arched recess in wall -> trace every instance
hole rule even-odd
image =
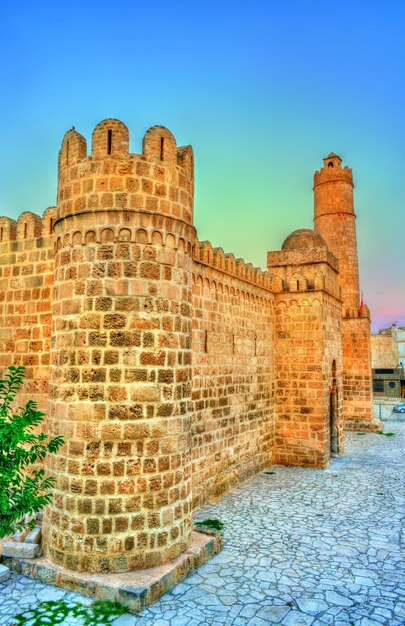
[[[82,244],[82,233],[78,231],[76,231],[73,235],[72,240],[73,246],[78,246]]]
[[[118,241],[123,242],[127,242],[131,241],[131,231],[128,229],[120,229],[119,233],[118,234]]]
[[[152,236],[152,244],[161,246],[162,244],[163,246],[163,239],[162,234],[158,231],[153,231]]]
[[[141,243],[143,244],[148,243],[148,236],[146,230],[142,229],[139,229],[136,231],[135,240],[137,243]]]
[[[100,242],[103,243],[109,242],[113,242],[115,238],[113,230],[109,228],[106,228],[101,231],[100,236]]]
[[[85,235],[85,244],[89,244],[94,243],[97,241],[96,232],[94,231],[87,231]]]

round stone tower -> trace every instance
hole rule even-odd
[[[191,533],[190,480],[191,313],[191,256],[195,235],[193,224],[193,156],[191,146],[177,148],[174,136],[164,127],[154,126],[144,136],[142,154],[128,154],[129,138],[127,127],[116,119],[106,119],[93,132],[91,153],[88,157],[85,138],[72,129],[65,134],[59,156],[58,209],[54,227],[56,238],[49,420],[51,433],[64,435],[66,446],[49,459],[49,470],[56,480],[53,504],[45,511],[45,553],[52,561],[74,570],[93,572],[121,572],[160,565],[180,555],[187,547]]]
[[[359,281],[357,247],[353,198],[353,186],[352,171],[347,167],[341,168],[341,158],[332,152],[324,161],[324,166],[314,174],[314,228],[325,240],[330,251],[338,258],[340,268],[339,279],[342,292],[343,309],[353,308],[357,311],[359,304]]]

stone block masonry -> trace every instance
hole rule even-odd
[[[191,511],[275,462],[325,468],[332,454],[341,452],[345,419],[352,427],[373,428],[369,366],[369,318],[366,306],[359,316],[356,307],[357,252],[352,211],[351,178],[345,168],[330,187],[317,179],[316,204],[316,230],[297,230],[285,240],[281,251],[269,253],[266,273],[197,238],[193,216],[194,176],[192,147],[177,147],[175,138],[165,127],[154,126],[145,133],[141,154],[129,154],[129,130],[119,120],[106,119],[94,129],[90,155],[85,138],[74,130],[66,132],[59,155],[57,207],[48,209],[42,218],[26,212],[16,221],[0,218],[0,361],[3,371],[9,364],[25,364],[30,378],[19,400],[35,399],[47,414],[46,431],[65,437],[65,446],[47,460],[47,470],[56,480],[54,500],[44,513],[43,542],[45,557],[61,568],[92,573],[117,573],[160,567],[185,553],[191,541]],[[328,237],[334,221],[333,201],[338,197],[339,222],[351,247],[349,254]],[[328,157],[338,172],[341,160]],[[341,212],[350,214],[342,227]]]
[[[41,411],[47,410],[48,398],[50,343],[51,337],[52,298],[54,275],[54,248],[53,225],[56,214],[56,207],[51,207],[45,211],[42,219],[29,212],[22,213],[17,222],[5,217],[0,217],[0,365],[3,372],[8,365],[25,365],[28,381],[19,397],[20,403],[35,399]]]

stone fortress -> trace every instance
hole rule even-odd
[[[47,460],[47,470],[56,479],[53,503],[44,513],[44,550],[48,560],[80,572],[124,572],[161,565],[183,553],[190,540],[192,510],[274,463],[326,468],[332,453],[341,453],[343,429],[376,430],[372,407],[369,311],[360,305],[352,173],[335,153],[328,156],[314,178],[315,209],[314,230],[297,230],[287,237],[280,251],[268,252],[266,272],[198,239],[193,222],[193,152],[191,146],[179,147],[170,131],[158,125],[145,132],[141,154],[129,154],[129,130],[118,120],[106,119],[94,129],[90,155],[84,137],[73,129],[66,132],[59,155],[57,207],[47,208],[42,218],[27,211],[16,221],[0,217],[0,373],[10,364],[24,364],[29,378],[19,402],[34,398],[47,415],[47,432],[64,436],[66,445]]]

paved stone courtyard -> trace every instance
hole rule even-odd
[[[405,504],[404,483],[405,424],[387,422],[384,431],[395,433],[395,438],[374,434],[361,435],[354,433],[346,434],[346,453],[326,471],[273,466],[274,474],[260,474],[217,502],[199,511],[196,519],[218,518],[225,523],[223,551],[139,616],[124,615],[112,622],[116,626],[197,626],[201,625],[264,626],[275,623],[284,626],[318,625],[403,626],[405,622],[405,568],[400,551]],[[47,599],[79,600],[90,604],[87,598],[14,575],[11,580],[0,586],[0,625],[13,625],[12,616]],[[66,626],[81,623],[68,618]]]

